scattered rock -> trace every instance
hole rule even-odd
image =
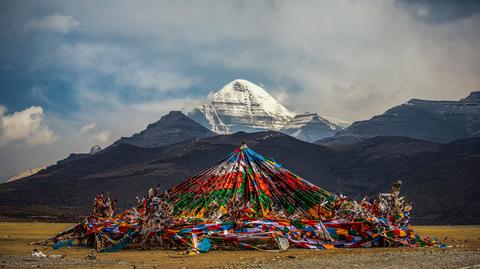
[[[62,255],[50,255],[47,257],[52,258],[64,258],[64,256]]]
[[[95,250],[91,249],[89,253],[85,258],[87,260],[96,260],[96,254]]]
[[[38,249],[34,249],[33,253],[32,254],[33,257],[40,258],[44,258],[48,256],[46,255],[39,250]]]

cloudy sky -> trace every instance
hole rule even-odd
[[[105,146],[122,136],[129,136],[173,109],[188,111],[209,93],[236,78],[243,78],[262,85],[292,111],[299,112],[309,111],[349,121],[366,119],[413,98],[441,100],[459,99],[480,88],[480,1],[337,1],[65,1],[11,1],[0,1],[0,179],[27,169],[52,163],[72,152],[87,152],[93,143]]]

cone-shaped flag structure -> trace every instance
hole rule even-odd
[[[85,218],[82,222],[50,239],[54,248],[69,246],[89,246],[101,251],[115,251],[126,248],[181,247],[188,248],[189,254],[209,251],[210,247],[220,249],[244,248],[263,249],[275,248],[276,241],[279,249],[286,249],[289,244],[296,247],[320,249],[331,248],[385,246],[420,246],[437,244],[429,239],[421,239],[409,226],[409,214],[411,207],[400,194],[400,181],[394,184],[390,193],[383,193],[372,199],[363,198],[360,202],[348,199],[345,195],[334,195],[312,184],[289,171],[274,161],[264,157],[243,145],[221,162],[201,172],[163,194],[158,190],[150,189],[147,197],[137,201],[137,205],[114,216],[109,208],[110,198],[100,194],[96,198],[94,215]]]
[[[190,178],[183,183],[171,189],[169,193],[169,200],[174,206],[174,213],[177,217],[186,218],[206,218],[213,219],[225,216],[238,218],[243,216],[268,217],[293,217],[312,219],[325,219],[331,216],[335,196],[289,171],[274,161],[264,157],[249,148],[244,144],[219,163]]]

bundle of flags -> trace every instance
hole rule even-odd
[[[149,190],[147,198],[138,201],[136,206],[115,216],[94,214],[68,230],[50,239],[55,249],[64,246],[85,246],[92,247],[100,251],[115,251],[127,248],[184,248],[190,253],[206,252],[213,248],[231,249],[242,248],[263,249],[296,247],[321,249],[351,247],[390,246],[419,246],[436,244],[435,241],[418,237],[409,225],[411,206],[400,195],[400,182],[394,184],[390,193],[383,193],[371,199],[365,198],[359,202],[352,200],[341,194],[335,195],[309,182],[286,169],[271,159],[265,158],[248,147],[244,144],[220,162],[190,178],[181,184],[163,193],[153,189]]]
[[[175,216],[182,218],[203,218],[214,219],[223,217],[228,218],[244,216],[261,217],[273,216],[287,218],[293,218],[322,219],[331,217],[335,196],[328,192],[294,174],[274,161],[264,157],[249,148],[244,144],[219,163],[207,169],[192,177],[183,183],[171,189],[168,200],[175,206]]]

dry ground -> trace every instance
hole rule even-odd
[[[320,251],[299,249],[290,249],[284,252],[248,251],[215,251],[195,256],[184,256],[177,254],[173,251],[157,250],[149,251],[123,251],[115,253],[97,253],[94,261],[86,260],[89,250],[85,249],[65,249],[57,250],[47,249],[41,250],[48,255],[62,255],[62,257],[35,258],[31,256],[33,246],[28,243],[46,238],[59,232],[72,224],[46,223],[26,223],[4,222],[0,225],[0,268],[46,268],[50,267],[61,268],[206,268],[316,268],[324,267],[333,268],[480,268],[480,226],[419,226],[415,228],[421,235],[435,236],[452,247],[446,249],[434,248],[381,248],[325,250]]]

